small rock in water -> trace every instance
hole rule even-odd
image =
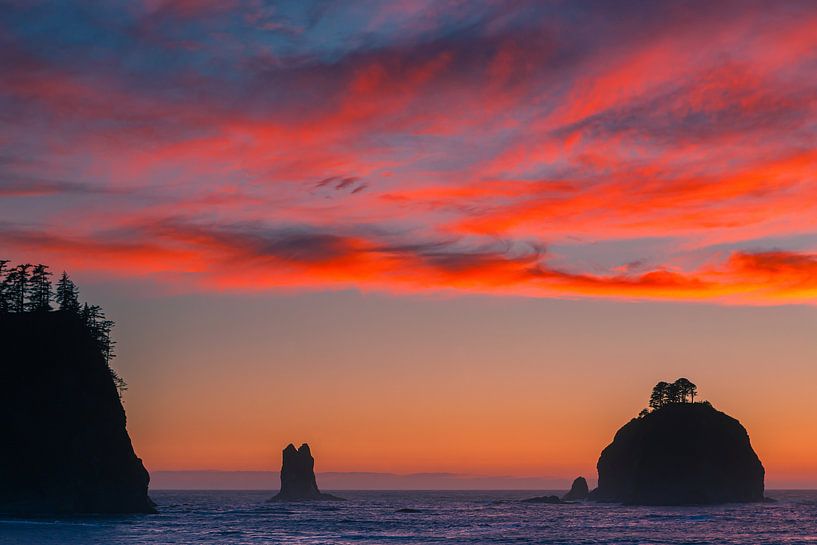
[[[563,503],[558,496],[552,495],[550,496],[543,496],[530,498],[522,500],[520,500],[524,503],[534,503],[555,504],[559,504]]]
[[[589,492],[589,488],[586,479],[580,476],[575,479],[569,492],[563,496],[562,500],[567,501],[574,501],[587,499]]]

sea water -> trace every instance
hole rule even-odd
[[[334,492],[348,500],[343,502],[266,503],[272,492],[228,491],[158,491],[150,493],[162,513],[155,515],[22,519],[0,518],[0,544],[26,545],[123,544],[440,544],[776,544],[817,544],[817,491],[769,491],[777,503],[743,504],[703,507],[640,507],[587,503],[560,505],[519,503],[520,499],[549,492],[489,491],[354,491]]]

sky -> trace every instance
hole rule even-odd
[[[770,485],[817,487],[817,427],[809,401],[817,373],[817,114],[817,8],[812,1],[758,2],[423,1],[297,2],[157,0],[122,2],[0,1],[0,255],[16,262],[42,262],[71,273],[85,296],[117,320],[118,368],[131,386],[124,400],[136,449],[150,470],[261,470],[275,468],[286,443],[310,441],[322,472],[434,473],[569,479],[581,473],[593,479],[595,459],[619,427],[643,407],[654,382],[688,375],[704,397],[744,422],[766,467]]]

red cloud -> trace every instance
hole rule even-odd
[[[374,238],[368,235],[340,235],[302,228],[269,229],[255,224],[215,229],[170,221],[138,228],[112,236],[78,239],[32,232],[6,232],[3,236],[18,252],[50,257],[76,270],[103,270],[128,276],[161,275],[167,280],[176,275],[189,288],[251,291],[289,287],[316,289],[356,286],[363,289],[407,292],[452,290],[479,293],[566,297],[584,296],[752,303],[813,302],[817,289],[817,255],[788,252],[734,252],[726,261],[688,272],[658,268],[640,273],[587,274],[556,269],[548,264],[548,254],[535,247],[463,247],[456,240],[407,244]]]

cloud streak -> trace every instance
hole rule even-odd
[[[16,248],[58,257],[60,261],[80,269],[93,269],[138,276],[161,274],[167,282],[187,283],[187,288],[249,291],[272,289],[336,289],[354,287],[365,290],[383,290],[412,293],[458,290],[477,293],[559,297],[606,297],[712,301],[753,304],[812,301],[817,281],[817,255],[782,251],[750,252],[736,250],[721,260],[688,272],[661,267],[626,266],[602,275],[562,269],[550,264],[548,252],[535,244],[506,241],[478,247],[459,240],[441,240],[409,243],[357,227],[342,235],[304,226],[267,227],[253,224],[207,227],[169,221],[80,239],[33,231],[2,229],[3,238]]]

